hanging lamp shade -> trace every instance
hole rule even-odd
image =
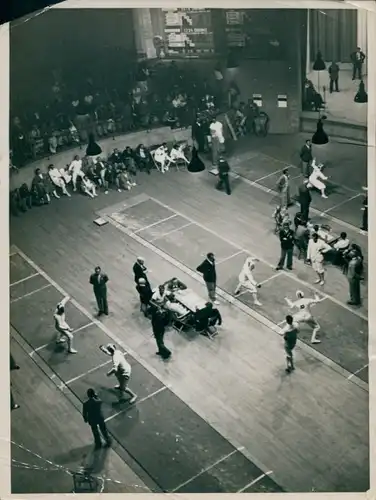
[[[323,145],[328,144],[329,140],[328,135],[325,133],[323,125],[323,120],[327,119],[324,116],[318,120],[316,132],[313,134],[312,139],[312,143],[316,145]]]
[[[322,71],[326,69],[326,66],[324,61],[322,55],[321,51],[318,51],[316,57],[315,61],[313,65],[313,70],[316,71]]]
[[[355,96],[354,98],[354,102],[359,103],[367,103],[368,101],[368,95],[365,89],[365,85],[363,81],[361,81],[359,85],[358,91]]]
[[[90,135],[89,133],[89,138],[88,145],[86,149],[86,155],[92,157],[94,157],[99,155],[102,153],[102,149],[95,141],[94,135],[91,133]]]
[[[194,147],[193,146],[192,153],[192,157],[190,162],[187,168],[188,172],[194,173],[198,173],[203,171],[205,170],[205,166],[198,154],[198,150]]]

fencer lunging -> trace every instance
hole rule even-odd
[[[311,309],[312,306],[324,300],[324,298],[320,298],[317,294],[312,298],[305,298],[303,292],[298,290],[296,293],[297,300],[293,302],[287,296],[285,299],[290,309],[298,309],[298,312],[294,314],[293,318],[295,323],[299,324],[304,323],[312,327],[311,343],[316,344],[322,342],[317,338],[317,334],[320,329],[320,326],[316,319],[313,317]]]
[[[323,164],[316,163],[316,159],[314,159],[311,164],[312,172],[309,178],[307,186],[309,188],[314,188],[320,191],[322,197],[327,199],[327,195],[325,193],[326,185],[321,181],[329,179],[322,172]]]
[[[260,306],[262,305],[258,299],[257,290],[260,286],[256,281],[253,276],[253,271],[255,268],[255,262],[259,260],[251,257],[248,257],[245,262],[241,271],[238,278],[239,282],[234,292],[235,295],[239,295],[241,288],[245,288],[248,292],[252,294],[254,300],[254,304]]]

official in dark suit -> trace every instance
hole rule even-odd
[[[216,304],[220,304],[216,299],[216,277],[215,256],[212,252],[208,253],[206,259],[195,269],[202,274],[207,288],[210,301]]]
[[[166,347],[164,343],[164,339],[166,323],[166,317],[163,311],[157,308],[153,310],[151,322],[152,324],[153,334],[155,338],[158,348],[157,355],[161,356],[162,359],[168,359],[171,355],[171,351]]]
[[[308,222],[309,218],[309,210],[312,199],[310,191],[307,186],[308,182],[308,179],[305,179],[298,189],[298,196],[300,207],[300,211],[302,218],[305,222]]]
[[[312,145],[310,140],[306,140],[305,144],[302,148],[300,152],[300,157],[302,164],[302,174],[303,176],[308,178],[310,174],[310,169],[311,163],[313,159],[312,150]]]
[[[15,361],[11,353],[10,355],[10,371],[17,370],[21,369],[20,368]],[[10,396],[11,402],[10,400],[11,406],[11,410],[17,409],[21,406],[14,402],[15,401],[13,397],[12,388],[10,391]]]
[[[205,129],[202,122],[198,117],[193,124],[192,127],[192,138],[197,144],[197,150],[202,153],[205,152],[206,139],[205,134]]]
[[[351,61],[353,65],[353,71],[352,80],[356,80],[356,76],[359,80],[362,80],[362,66],[366,57],[364,53],[362,52],[360,47],[357,47],[356,51],[354,51],[351,55]]]
[[[93,289],[96,299],[98,307],[98,316],[103,314],[108,315],[109,313],[108,309],[107,294],[107,283],[109,279],[107,275],[101,271],[101,267],[97,266],[94,273],[90,277],[90,283],[93,287]]]
[[[95,448],[97,449],[101,448],[102,444],[100,433],[101,433],[106,442],[106,446],[111,446],[111,440],[109,435],[107,429],[102,411],[102,402],[94,390],[91,388],[87,390],[88,400],[83,403],[83,409],[82,413],[84,421],[90,425],[94,437],[95,443]]]
[[[141,278],[145,279],[146,282],[149,283],[147,275],[148,270],[146,266],[145,265],[144,260],[142,257],[138,257],[136,262],[133,266],[134,279],[136,284],[140,283],[139,282],[140,277]]]
[[[333,61],[329,67],[328,69],[330,81],[330,94],[331,92],[332,94],[334,87],[336,92],[339,92],[339,66]]]
[[[218,160],[218,171],[219,181],[216,187],[218,190],[222,190],[224,186],[226,191],[227,195],[231,195],[231,189],[229,181],[229,176],[230,168],[228,163],[223,156],[220,156]]]
[[[148,316],[148,312],[150,303],[153,293],[149,283],[144,279],[146,278],[139,278],[138,283],[136,287],[137,292],[139,293],[140,303],[140,307],[145,316]]]

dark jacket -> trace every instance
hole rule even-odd
[[[361,50],[360,53],[360,58],[358,61],[357,56],[357,51],[353,51],[355,52],[351,53],[351,60],[353,64],[362,64],[364,61],[366,57],[364,53]]]
[[[163,336],[165,332],[166,320],[165,316],[160,312],[159,311],[155,311],[152,316],[151,322],[154,336]]]
[[[220,160],[218,163],[218,172],[220,177],[223,176],[228,175],[230,168],[228,162],[224,160]]]
[[[216,272],[215,263],[210,262],[207,258],[195,269],[204,276],[203,277],[203,278],[205,282],[211,283],[215,283],[216,281]]]
[[[299,187],[298,191],[299,197],[299,203],[302,205],[307,205],[311,203],[312,199],[310,191],[307,186],[306,184],[301,184]]]
[[[96,425],[104,421],[104,419],[101,407],[102,407],[102,401],[97,397],[89,398],[89,399],[83,403],[83,411],[82,413],[84,421],[90,425]]]
[[[197,330],[203,330],[209,327],[209,320],[214,319],[212,320],[217,320],[219,325],[223,324],[222,323],[222,318],[220,313],[217,308],[209,308],[205,307],[195,312],[195,321]]]
[[[93,287],[95,292],[103,292],[107,290],[107,287],[108,277],[105,273],[101,273],[99,274],[99,278],[98,280],[98,275],[94,272],[90,277],[90,284],[94,286]]]
[[[148,280],[146,272],[146,266],[142,265],[138,262],[136,262],[133,266],[133,270],[135,281],[138,285],[138,281],[140,278],[144,278],[148,283]]]
[[[328,71],[331,79],[334,80],[338,79],[339,75],[339,66],[335,63],[330,65]]]
[[[279,235],[281,246],[281,248],[286,250],[291,249],[293,249],[294,245],[294,232],[290,229],[286,230],[282,228],[279,234]]]
[[[142,285],[137,285],[136,288],[139,294],[141,303],[147,305],[149,304],[153,294],[153,292],[148,282],[145,283],[147,284],[140,286]]]
[[[312,161],[313,157],[312,155],[312,151],[311,147],[306,147],[308,146],[304,145],[301,150],[300,155],[300,157],[302,161],[307,163],[311,161]]]

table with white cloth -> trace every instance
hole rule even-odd
[[[195,313],[197,309],[203,309],[206,305],[206,301],[192,290],[188,288],[184,290],[178,290],[174,292],[175,299],[193,313]]]

